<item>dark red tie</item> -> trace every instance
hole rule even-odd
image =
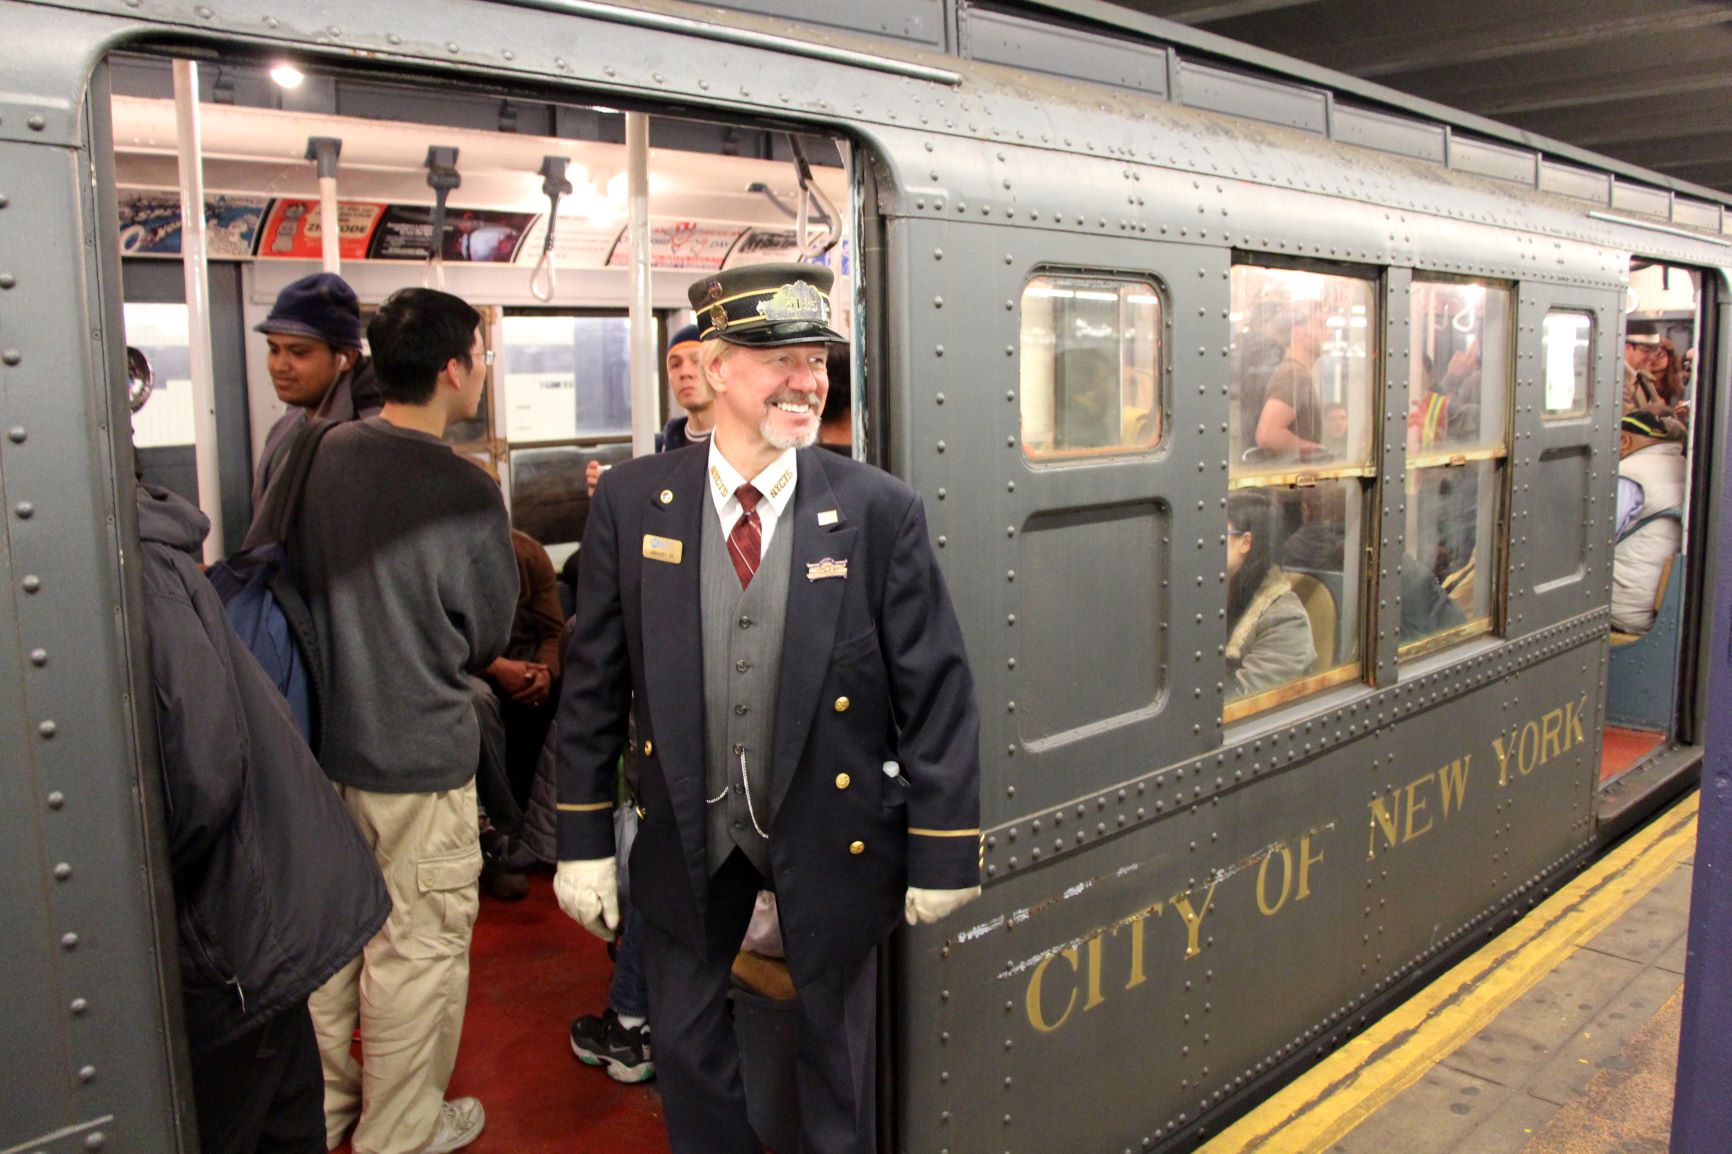
[[[749,483],[740,486],[735,492],[743,511],[728,535],[729,553],[743,590],[748,587],[760,563],[761,549],[761,522],[756,507],[762,495]]]

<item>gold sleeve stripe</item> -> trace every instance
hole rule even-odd
[[[934,837],[956,838],[965,837],[978,837],[981,832],[979,828],[956,830],[942,830],[913,827],[909,827],[907,832],[911,835]]]
[[[588,812],[611,811],[615,806],[610,802],[582,804],[557,803],[556,809],[561,812]]]

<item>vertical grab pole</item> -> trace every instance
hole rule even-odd
[[[195,460],[199,506],[211,521],[203,547],[206,562],[219,559],[226,553],[223,537],[212,353],[201,134],[196,63],[177,59],[173,64],[181,217],[181,246],[189,331],[189,351],[195,439]]]
[[[337,196],[337,164],[342,145],[341,139],[327,137],[310,137],[307,144],[306,159],[315,161],[320,193],[320,216],[323,271],[335,274],[341,273],[339,210]]]
[[[644,113],[626,112],[625,134],[628,153],[628,178],[630,258],[630,350],[633,457],[653,454],[654,438],[658,427],[660,378],[651,287],[652,258],[648,206],[648,182],[649,116]]]

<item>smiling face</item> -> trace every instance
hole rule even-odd
[[[309,409],[317,408],[335,381],[348,367],[356,353],[352,350],[338,350],[319,338],[287,333],[267,333],[266,338],[268,348],[267,367],[276,394],[284,404]]]
[[[826,370],[827,348],[822,343],[773,347],[727,346],[706,357],[706,371],[715,394],[718,427],[728,429],[725,439],[732,443],[753,445],[759,451],[809,447],[815,442],[828,385]]]

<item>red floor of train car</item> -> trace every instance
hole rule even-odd
[[[468,1005],[460,1052],[448,1096],[473,1095],[481,1099],[487,1114],[486,1129],[469,1150],[479,1154],[569,1154],[574,1150],[604,1150],[612,1154],[668,1154],[656,1083],[627,1086],[612,1081],[602,1070],[581,1064],[570,1050],[568,1030],[574,1016],[602,1010],[612,969],[604,947],[559,910],[552,893],[551,874],[532,874],[529,897],[520,902],[503,904],[484,895],[474,934]],[[351,1154],[346,1142],[339,1154]]]
[[[1608,725],[1604,729],[1600,781],[1604,783],[1611,781],[1634,767],[1665,741],[1665,735],[1659,732],[1625,728]]]

